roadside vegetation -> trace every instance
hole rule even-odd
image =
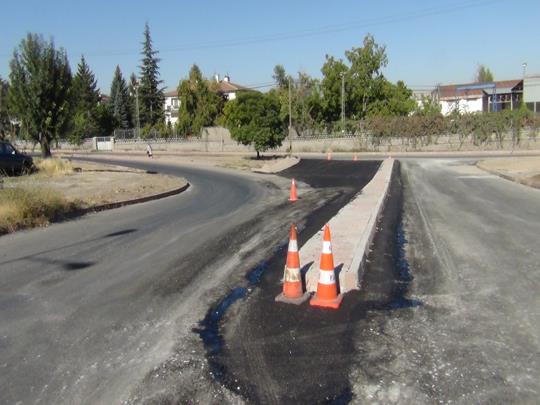
[[[33,227],[46,226],[52,221],[57,220],[78,209],[78,204],[74,202],[69,202],[55,191],[47,188],[41,188],[29,189],[21,187],[4,187],[0,192],[0,235],[12,232],[21,229]]]
[[[36,159],[35,163],[36,169],[36,175],[43,177],[54,177],[67,175],[73,173],[73,165],[68,161],[64,159],[58,158],[52,158],[50,159]]]
[[[26,228],[44,226],[69,214],[80,208],[80,203],[69,201],[56,191],[43,185],[45,182],[39,180],[68,175],[74,171],[70,162],[62,159],[55,158],[53,159],[36,159],[34,172],[13,178],[8,181],[2,178],[2,187],[0,191],[0,235]]]

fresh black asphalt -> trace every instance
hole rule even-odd
[[[391,186],[388,204],[374,243],[372,256],[377,259],[367,264],[366,278],[362,292],[351,292],[346,295],[342,305],[338,311],[313,308],[307,303],[297,306],[273,302],[274,298],[280,291],[282,274],[286,256],[285,246],[264,264],[266,268],[254,292],[231,308],[223,325],[225,337],[223,349],[216,353],[215,347],[209,348],[208,355],[217,376],[228,388],[241,394],[250,403],[347,403],[352,397],[348,374],[359,365],[355,363],[354,331],[361,326],[368,310],[390,311],[396,308],[417,304],[403,298],[409,277],[403,255],[399,230],[401,215],[401,191],[398,172]],[[293,177],[319,188],[330,187],[338,183],[349,199],[371,179],[380,162],[363,163],[340,161],[332,161],[322,165],[316,160],[307,160],[283,173],[287,177]],[[300,246],[323,226],[342,206],[344,201],[332,201],[310,215],[306,227],[298,234]],[[378,294],[378,299],[366,299],[366,291]]]

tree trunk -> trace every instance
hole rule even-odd
[[[257,159],[260,159],[260,153],[257,149],[256,153],[257,151]]]
[[[46,159],[51,157],[50,146],[49,140],[47,136],[42,134],[40,136],[41,140],[40,145],[41,143],[41,152],[42,158]]]

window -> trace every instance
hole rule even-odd
[[[9,155],[14,153],[15,151],[13,147],[9,144],[8,144],[2,143],[4,144],[0,144],[0,154],[2,154]]]

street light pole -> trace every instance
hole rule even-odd
[[[288,79],[288,83],[289,113],[289,124],[288,128],[289,146],[289,154],[293,153],[292,152],[292,138],[291,140],[292,132],[292,99],[291,82],[291,78],[289,75]]]
[[[342,128],[342,132],[346,131],[345,130],[345,101],[344,97],[345,93],[345,76],[344,72],[341,72],[340,77],[341,75],[341,114]]]
[[[521,104],[524,104],[525,102],[525,84],[526,74],[527,62],[523,62],[522,64],[523,72],[523,76],[522,91],[522,95]],[[534,106],[533,109],[534,111]]]
[[[137,138],[140,138],[140,122],[139,109],[139,105],[138,92],[139,84],[140,83],[136,82],[134,84],[136,99],[136,110],[137,116],[136,114],[137,132]]]

